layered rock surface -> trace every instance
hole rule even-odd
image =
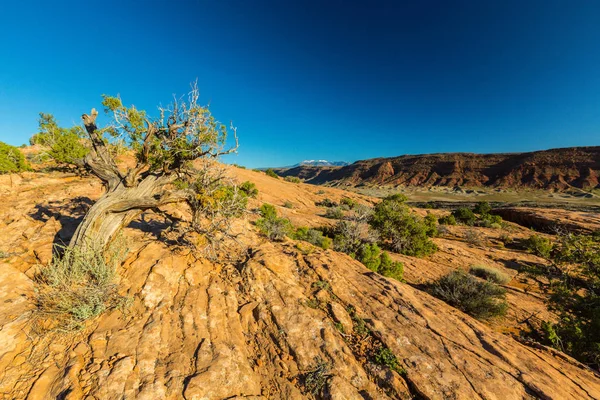
[[[563,399],[600,398],[600,378],[587,368],[564,355],[541,346],[530,347],[454,309],[414,287],[379,276],[346,255],[289,241],[282,244],[271,243],[258,236],[250,223],[245,222],[247,251],[237,262],[212,263],[190,252],[169,247],[156,238],[161,226],[150,213],[125,230],[132,251],[118,272],[120,292],[132,298],[132,304],[123,311],[115,310],[91,322],[81,333],[44,332],[35,322],[33,277],[37,263],[49,261],[53,241],[67,239],[88,205],[102,192],[94,180],[30,175],[1,193],[5,200],[0,208],[1,249],[5,255],[0,261],[0,393],[3,398],[60,399],[280,399],[312,398],[320,391],[326,398],[345,399],[425,398],[496,399],[546,398]],[[321,224],[308,199],[317,196],[310,187],[282,182],[247,171],[239,171],[243,180],[254,177],[263,197],[255,202],[270,201],[276,203],[287,196],[299,205],[294,209],[280,208],[301,223]],[[428,280],[453,267],[453,260],[477,259],[483,250],[445,239],[437,239],[442,250],[429,260],[405,258],[408,281]],[[386,348],[394,354],[405,373],[399,373],[374,361],[373,353]],[[496,250],[490,263],[512,258],[507,250]],[[343,193],[328,189],[331,199]]]

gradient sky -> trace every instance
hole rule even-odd
[[[64,126],[79,123],[80,114],[100,106],[101,94],[121,95],[124,102],[154,112],[158,103],[168,104],[173,93],[186,94],[191,81],[198,79],[203,101],[211,104],[212,113],[221,121],[233,120],[240,137],[240,153],[225,160],[252,167],[291,165],[304,159],[353,160],[382,156],[442,152],[513,152],[572,146],[600,145],[600,1],[505,1],[298,1],[286,0],[258,1],[33,1],[3,1],[0,10],[0,140],[19,146],[36,132],[38,112],[53,113]]]

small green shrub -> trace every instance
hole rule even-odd
[[[481,235],[477,233],[474,229],[468,229],[465,233],[465,238],[466,242],[472,245],[479,246],[482,244],[482,239]]]
[[[395,279],[399,281],[404,281],[403,275],[404,269],[403,263],[399,262],[394,262],[391,258],[387,252],[383,252],[380,257],[380,265],[378,271],[383,276]]]
[[[39,124],[39,133],[35,134],[30,140],[31,145],[37,144],[48,148],[47,155],[60,164],[74,165],[80,163],[90,150],[84,145],[83,139],[85,135],[84,131],[81,127],[77,126],[70,128],[62,128],[58,126],[57,122],[52,114],[40,113]]]
[[[23,155],[19,149],[15,147],[2,142],[0,142],[0,174],[5,173],[9,173],[20,172],[30,170],[30,168],[25,159]]]
[[[305,391],[315,396],[319,396],[323,391],[327,382],[331,376],[329,372],[331,367],[328,363],[320,359],[316,359],[316,365],[303,375],[303,380]]]
[[[315,202],[315,205],[321,207],[329,207],[327,208],[338,207],[339,205],[339,204],[333,201],[328,198],[325,198],[325,199]]]
[[[39,274],[36,278],[36,300],[38,312],[45,316],[51,316],[55,321],[57,330],[67,331],[81,329],[86,321],[94,318],[109,310],[126,305],[127,299],[119,295],[114,280],[117,266],[121,263],[127,251],[121,241],[117,241],[104,252],[100,246],[90,243],[86,246],[71,248],[65,246],[62,257],[55,256],[49,264],[41,268]]]
[[[333,207],[327,209],[324,215],[326,218],[335,219],[341,219],[345,216],[344,215],[343,211],[338,207]]]
[[[478,202],[473,211],[478,214],[483,215],[489,214],[489,212],[493,209],[487,201],[480,201],[482,202]]]
[[[544,258],[549,259],[553,248],[552,243],[548,238],[535,234],[534,234],[524,241],[524,247],[532,253]]]
[[[303,181],[299,178],[294,176],[286,176],[284,179],[285,181],[293,183],[300,183]]]
[[[382,240],[382,243],[392,250],[403,254],[417,257],[432,254],[437,250],[437,246],[430,240],[427,234],[430,230],[422,218],[411,212],[404,202],[407,198],[402,195],[394,195],[385,198],[375,206],[374,211],[369,221],[370,226],[378,233]]]
[[[377,244],[373,243],[374,244],[363,244],[358,253],[357,258],[360,262],[364,264],[367,268],[375,272],[378,272],[381,262],[381,251]]]
[[[455,219],[454,215],[450,214],[440,218],[439,219],[438,221],[440,225],[456,225],[457,223],[456,219]]]
[[[475,214],[468,208],[464,207],[460,207],[452,212],[452,214],[457,222],[467,225],[471,226],[475,224],[476,218]]]
[[[283,205],[283,207],[291,209],[294,208],[294,207],[293,203],[289,201],[285,201]]]
[[[441,299],[450,305],[459,309],[468,314],[480,319],[485,319],[505,315],[508,305],[505,300],[505,290],[493,283],[485,281],[481,281],[463,272],[457,270],[439,279],[430,286],[429,290],[432,295]]]
[[[371,270],[387,277],[395,279],[399,281],[403,281],[404,265],[400,262],[393,262],[391,258],[387,252],[382,252],[380,248],[374,243],[372,244],[364,244],[359,251],[357,257],[358,260]]]
[[[239,190],[244,193],[245,193],[247,197],[256,198],[259,192],[254,183],[249,181],[245,181],[239,186]]]
[[[392,370],[396,372],[401,375],[407,372],[400,366],[399,362],[396,357],[391,351],[390,349],[385,347],[381,347],[375,354],[374,358],[376,363],[382,365],[389,367]]]
[[[438,218],[434,215],[430,213],[428,213],[424,219],[424,222],[426,226],[426,235],[429,237],[436,237],[438,234],[438,227],[437,229],[438,222]]]
[[[350,198],[345,197],[341,199],[340,204],[343,205],[347,206],[349,209],[353,209],[358,203],[354,200]]]
[[[261,233],[271,240],[276,241],[282,241],[292,232],[292,226],[289,220],[285,218],[278,217],[275,207],[266,203],[260,207],[259,211],[262,217],[256,223]]]
[[[469,270],[470,274],[486,280],[498,284],[505,284],[509,282],[511,278],[509,276],[494,268],[485,266],[472,266]]]
[[[332,242],[330,238],[323,236],[323,232],[315,229],[304,227],[300,227],[296,229],[293,235],[294,239],[308,242],[325,250],[330,249]]]
[[[272,169],[270,168],[266,170],[265,173],[267,175],[274,178],[279,179],[279,177],[275,171]]]

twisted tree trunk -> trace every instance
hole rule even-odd
[[[117,167],[102,138],[98,135],[95,123],[97,113],[94,108],[90,115],[84,114],[82,118],[92,143],[92,149],[83,161],[86,168],[103,181],[107,191],[89,210],[75,232],[68,247],[84,247],[92,245],[104,248],[110,243],[117,233],[145,210],[154,208],[171,203],[179,202],[188,200],[189,194],[184,191],[168,191],[163,188],[174,181],[176,177],[174,174],[147,174],[138,183],[138,177],[146,165],[146,159],[139,160],[138,165],[124,174]]]

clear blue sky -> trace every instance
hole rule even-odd
[[[191,81],[198,78],[203,100],[210,103],[214,116],[223,121],[233,120],[240,133],[240,154],[225,160],[252,167],[289,165],[305,159],[354,160],[382,156],[439,152],[504,152],[600,144],[600,1],[551,1],[547,0],[505,1],[300,1],[284,0],[260,1],[31,1],[3,1],[0,12],[0,140],[16,145],[26,142],[36,130],[39,111],[53,113],[64,126],[79,122],[80,114],[100,105],[100,94],[120,94],[124,102],[152,111],[158,103],[168,104],[173,93],[185,94]]]

